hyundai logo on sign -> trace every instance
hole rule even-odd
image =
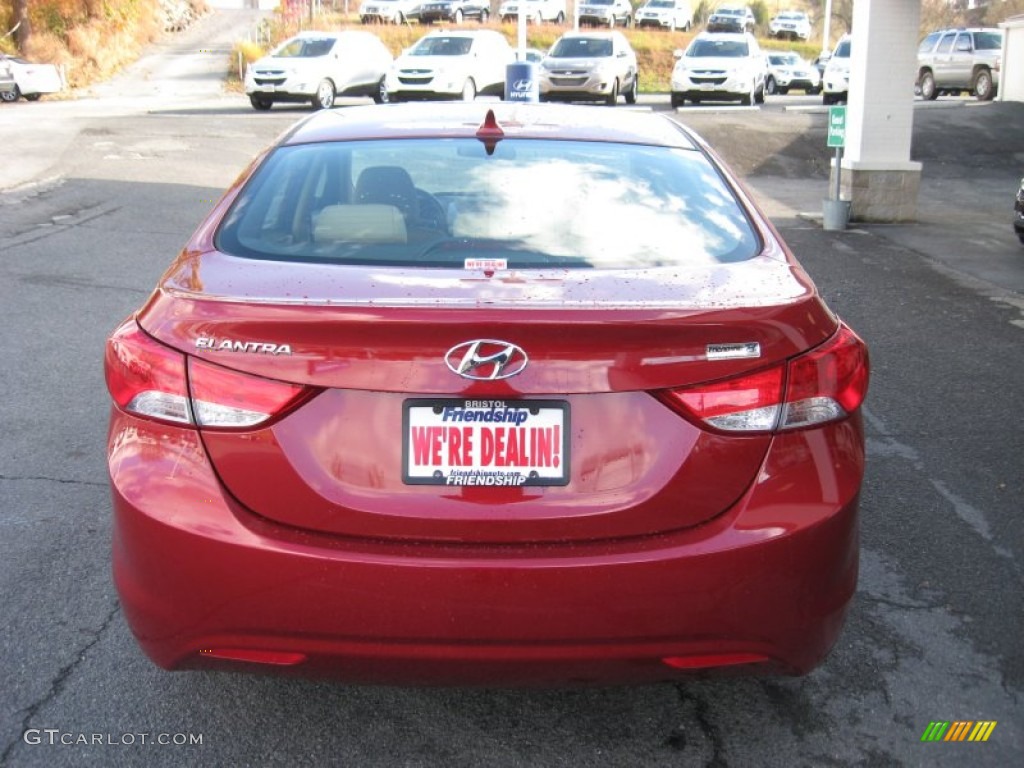
[[[446,353],[445,362],[449,369],[458,375],[468,379],[488,381],[509,378],[523,372],[528,362],[528,358],[524,350],[515,344],[498,340],[482,339],[462,343],[453,347]]]
[[[535,74],[535,66],[530,62],[523,61],[508,64],[506,68],[505,93],[505,101],[539,102],[539,91],[538,84]]]

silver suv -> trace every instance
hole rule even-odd
[[[615,106],[621,93],[628,104],[636,104],[639,78],[637,57],[625,36],[617,31],[597,31],[593,32],[568,32],[558,39],[542,62],[539,71],[540,101],[602,101],[610,106]]]
[[[978,100],[991,100],[998,90],[1002,48],[1002,31],[990,28],[971,29],[949,29],[932,32],[919,45],[916,87],[923,99],[934,100],[941,93],[958,94],[963,91],[971,92]]]

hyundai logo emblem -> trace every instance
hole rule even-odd
[[[512,89],[517,92],[524,92],[529,91],[532,87],[533,81],[528,79],[515,80],[512,86]]]
[[[467,379],[486,381],[510,378],[522,372],[528,363],[528,358],[524,350],[517,345],[504,341],[488,339],[481,339],[462,343],[451,348],[445,355],[445,363],[452,372]]]

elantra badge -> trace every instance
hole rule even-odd
[[[275,355],[292,355],[291,344],[276,344],[268,342],[242,341],[231,339],[218,339],[211,337],[200,336],[195,341],[196,348],[202,350],[223,351],[253,353]]]
[[[504,341],[488,339],[482,339],[462,343],[450,349],[445,356],[445,363],[452,372],[467,379],[486,381],[510,378],[522,372],[528,363],[528,358],[524,350],[517,345]]]
[[[756,342],[745,342],[741,343],[732,343],[710,344],[706,345],[706,356],[708,360],[722,360],[752,358],[759,358],[761,355],[760,345]]]

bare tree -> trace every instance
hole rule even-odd
[[[28,0],[14,0],[14,18],[15,30],[14,39],[20,51],[24,52],[31,34],[28,10]]]
[[[987,26],[994,26],[1012,16],[1024,14],[1024,0],[1006,0],[1001,3],[990,3],[984,9],[984,14],[982,18],[983,23]]]
[[[833,26],[833,33],[840,31],[847,33],[852,32],[852,13],[854,0],[833,0],[832,6]]]
[[[922,36],[935,30],[966,25],[963,11],[958,8],[956,3],[951,3],[946,0],[922,0],[920,15],[920,28]]]

